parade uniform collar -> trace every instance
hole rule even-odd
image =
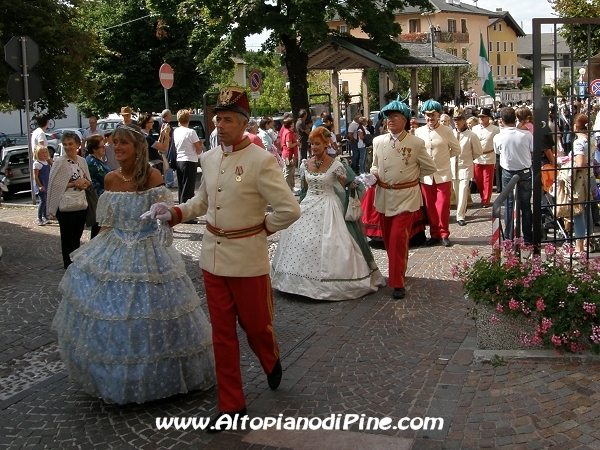
[[[230,146],[226,146],[223,144],[221,144],[222,151],[225,153],[229,153],[239,151],[244,149],[248,147],[251,143],[250,139],[246,136],[244,136],[241,141],[237,143]]]

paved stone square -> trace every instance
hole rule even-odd
[[[571,359],[510,362],[497,367],[474,360],[476,337],[470,302],[464,299],[460,284],[451,278],[450,267],[466,258],[474,247],[486,252],[491,231],[491,209],[469,208],[466,228],[451,222],[453,247],[411,248],[406,299],[394,302],[391,287],[360,299],[341,302],[318,302],[297,296],[275,293],[275,328],[281,344],[284,377],[279,390],[269,391],[264,373],[243,339],[241,344],[244,385],[250,417],[342,417],[352,414],[391,419],[435,417],[444,418],[442,430],[360,430],[357,423],[348,431],[240,430],[211,435],[199,430],[157,430],[157,417],[205,417],[216,414],[216,388],[138,405],[115,406],[92,397],[70,382],[58,355],[55,335],[49,328],[60,298],[56,289],[63,274],[57,223],[43,227],[35,226],[35,212],[32,206],[0,207],[0,242],[3,252],[0,271],[0,448],[46,448],[151,449],[178,448],[243,450],[274,449],[470,449],[503,447],[510,449],[600,449],[600,364],[579,364]],[[200,298],[205,296],[198,262],[204,224],[176,226],[174,246],[182,253]],[[387,275],[387,259],[384,250],[373,249],[382,274]],[[278,234],[270,236],[271,252],[275,251]]]

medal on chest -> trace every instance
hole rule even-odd
[[[242,166],[237,166],[235,170],[236,176],[236,182],[241,182],[242,180],[243,169]]]
[[[404,146],[396,150],[397,153],[396,156],[402,158],[406,165],[410,164],[409,163],[409,160],[412,152],[412,148],[409,148]]]

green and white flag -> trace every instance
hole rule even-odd
[[[495,100],[495,91],[493,79],[493,75],[490,67],[487,55],[486,48],[483,38],[482,34],[480,32],[480,50],[478,70],[478,75],[482,80],[483,85],[482,89],[485,93],[489,95]]]

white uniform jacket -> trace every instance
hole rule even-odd
[[[457,157],[453,157],[451,161],[451,166],[454,180],[466,180],[471,179],[474,175],[473,164],[475,159],[476,159],[482,155],[482,149],[479,138],[472,131],[468,130],[462,131],[453,130],[459,142],[461,149],[461,153]]]
[[[430,175],[436,172],[437,168],[432,159],[426,150],[423,140],[407,133],[403,132],[404,137],[400,136],[398,141],[394,142],[389,133],[375,137],[373,141],[373,163],[370,171],[379,178],[381,182],[391,185],[396,185],[402,183],[411,183],[426,175]],[[418,182],[415,186],[402,189],[387,189],[377,185],[374,204],[377,211],[388,216],[393,216],[405,212],[414,212],[422,206],[422,196]]]
[[[421,181],[423,184],[432,185],[434,180],[437,183],[450,182],[452,179],[452,172],[450,162],[450,158],[454,156],[458,156],[461,152],[459,143],[454,134],[452,128],[447,126],[439,125],[433,130],[430,130],[428,126],[424,125],[415,130],[415,135],[424,141],[426,150],[432,158],[438,170],[432,176],[422,176]]]
[[[475,164],[496,164],[496,156],[494,151],[493,138],[495,135],[499,134],[500,130],[497,126],[491,123],[486,127],[484,127],[480,124],[474,126],[472,130],[478,137],[480,141],[483,152],[481,156],[474,161]]]
[[[233,152],[225,153],[220,146],[202,154],[200,160],[203,174],[200,188],[194,197],[183,204],[170,209],[173,218],[172,225],[200,216],[206,215],[207,229],[203,237],[200,264],[201,268],[217,276],[244,277],[260,276],[269,273],[270,269],[268,250],[267,235],[286,228],[300,217],[300,206],[287,185],[275,158],[259,146],[252,144],[246,136],[240,143],[234,146]],[[271,205],[273,212],[266,215],[267,205]],[[216,230],[217,234],[210,232],[209,228]],[[246,237],[235,237],[241,235]]]

